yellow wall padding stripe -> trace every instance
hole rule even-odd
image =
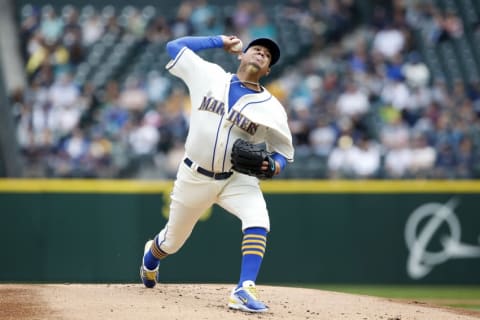
[[[54,179],[0,179],[0,192],[25,193],[38,193],[42,192],[49,193],[135,193],[158,194],[172,191],[173,182],[169,181],[131,180],[110,180]]]
[[[281,193],[292,194],[296,193],[311,194],[322,193],[326,194],[345,193],[443,193],[480,193],[480,180],[277,180],[273,179],[268,181],[261,181],[262,190],[267,193]]]
[[[480,180],[474,180],[280,180],[274,179],[267,181],[261,181],[261,187],[264,192],[274,194],[293,194],[297,193],[308,194],[362,193],[480,193]],[[172,181],[162,180],[107,180],[85,179],[0,179],[0,192],[5,193],[114,193],[169,193],[172,189]]]

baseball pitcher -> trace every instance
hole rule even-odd
[[[259,179],[268,179],[280,173],[288,163],[293,161],[294,151],[286,113],[279,101],[260,84],[260,79],[269,74],[271,68],[280,58],[280,49],[272,39],[262,38],[254,40],[243,50],[240,38],[221,35],[210,37],[183,37],[167,43],[167,50],[172,60],[165,66],[171,74],[182,79],[188,88],[192,107],[189,130],[185,146],[185,155],[179,167],[173,189],[168,222],[153,240],[149,240],[145,245],[140,274],[143,284],[150,289],[157,283],[160,261],[179,250],[188,238],[201,215],[215,203],[240,219],[242,224],[243,238],[241,246],[242,260],[238,285],[232,290],[228,304],[230,308],[251,312],[265,312],[269,308],[258,299],[255,283],[265,251],[270,224],[266,203],[259,185]],[[235,74],[227,72],[219,65],[206,61],[196,54],[199,50],[222,48],[230,53],[238,55],[239,66]]]

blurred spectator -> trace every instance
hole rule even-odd
[[[335,42],[339,41],[346,32],[350,29],[353,18],[352,11],[354,5],[352,1],[346,0],[336,1],[338,0],[327,0],[324,8],[325,12],[326,27],[325,34],[326,40],[329,41]]]
[[[443,79],[435,79],[433,85],[430,89],[432,93],[432,97],[434,102],[439,104],[440,105],[447,105],[452,103],[446,81]]]
[[[41,38],[41,32],[37,29],[39,29],[40,19],[38,10],[32,6],[25,6],[22,10],[21,24],[19,27],[20,38],[20,42],[23,60],[26,61],[32,52],[33,52],[37,49],[33,47],[40,44],[39,38]]]
[[[438,152],[436,157],[435,166],[434,170],[433,177],[440,179],[450,179],[455,177],[456,159],[454,150],[452,145],[445,144],[441,144],[441,145],[437,147]]]
[[[122,25],[121,27],[118,22],[118,18],[115,14],[113,7],[109,7],[107,7],[112,9],[110,10],[105,10],[104,8],[104,11],[102,15],[102,20],[104,21],[105,27],[105,33],[113,35],[118,36],[123,33]]]
[[[435,131],[433,135],[432,143],[436,146],[434,147],[440,148],[445,145],[452,145],[457,146],[460,140],[461,136],[460,132],[454,131],[454,121],[453,114],[449,113],[445,111],[441,113],[434,125],[435,127]]]
[[[104,31],[104,24],[101,18],[94,9],[92,12],[87,15],[84,19],[86,20],[81,24],[82,30],[82,40],[84,47],[88,47],[94,44],[103,35]]]
[[[474,144],[471,138],[466,136],[461,139],[456,155],[455,171],[454,178],[468,179],[477,178],[474,174],[476,168],[474,167],[479,164],[478,150],[475,150]]]
[[[349,134],[343,135],[339,138],[337,146],[333,149],[328,158],[327,164],[328,170],[328,174],[330,178],[350,178],[369,179],[378,177],[381,167],[381,153],[380,149],[373,140],[364,135],[360,135],[356,142]]]
[[[120,93],[118,104],[130,111],[142,111],[147,106],[148,100],[148,96],[142,86],[141,82],[139,78],[134,76],[130,76],[130,77],[126,79],[124,88]]]
[[[40,45],[35,47],[35,49],[30,56],[26,65],[26,69],[29,75],[32,76],[44,65],[49,65],[56,71],[60,71],[68,64],[70,56],[68,51],[62,44],[57,41],[49,40],[47,41],[40,37]]]
[[[381,112],[384,118],[384,122],[382,126],[379,131],[380,141],[383,146],[387,149],[391,149],[398,148],[398,146],[407,146],[410,138],[410,129],[403,120],[400,113],[396,109],[390,108],[386,108]]]
[[[369,111],[369,102],[368,97],[358,86],[354,81],[348,81],[346,85],[345,91],[340,94],[336,103],[339,116],[345,116],[349,117],[353,119],[357,119]]]
[[[395,75],[390,78],[386,79],[385,84],[382,90],[381,95],[382,100],[387,104],[400,111],[405,109],[409,105],[411,96],[409,89],[403,81],[403,77],[400,75]]]
[[[385,66],[385,75],[387,79],[390,79],[404,81],[405,77],[403,73],[403,56],[401,53],[397,53],[386,60]]]
[[[216,17],[220,15],[218,11],[217,7],[210,5],[207,0],[194,0],[193,3],[193,8],[191,12],[190,19],[193,29],[194,35],[212,35],[223,34],[223,29],[220,24]]]
[[[422,115],[430,104],[431,104],[432,100],[431,92],[427,88],[422,86],[423,87],[412,87],[410,94],[410,99],[405,107],[402,111],[403,117],[410,127],[414,127],[419,119],[421,119]]]
[[[127,110],[119,106],[117,100],[113,100],[107,101],[101,111],[100,120],[102,129],[114,140],[121,139],[121,135],[123,134],[128,123],[131,117]]]
[[[312,127],[312,120],[311,113],[309,109],[303,101],[299,100],[294,108],[295,109],[290,118],[289,123],[292,134],[292,138],[297,148],[296,152],[300,154],[308,154],[310,150],[309,138]]]
[[[159,136],[159,132],[157,128],[158,124],[158,116],[155,111],[150,111],[152,112],[146,114],[144,118],[134,123],[131,129],[129,134],[128,139],[129,144],[134,156],[142,157],[146,157],[153,158],[154,153],[156,152],[156,148],[160,138]]]
[[[175,19],[171,25],[172,35],[173,38],[177,38],[189,35],[193,33],[193,27],[190,21],[190,17],[192,13],[193,8],[190,2],[184,1],[179,4],[179,7]]]
[[[420,134],[417,134],[412,137],[412,155],[409,169],[410,173],[413,178],[432,178],[432,175],[437,155],[436,149],[429,145],[426,138]]]
[[[137,37],[142,37],[145,35],[146,25],[147,23],[142,14],[140,10],[134,7],[128,7],[123,16],[124,20],[125,27],[125,31]]]
[[[69,52],[69,64],[77,65],[84,60],[84,50],[82,41],[82,31],[79,20],[79,15],[78,11],[75,7],[71,6],[66,6],[63,11],[64,26],[64,30],[61,38],[61,42]]]
[[[55,175],[65,177],[88,177],[96,175],[94,169],[89,161],[89,154],[90,142],[81,129],[75,127],[70,136],[63,140],[59,146],[58,153],[58,157],[51,159],[50,166],[51,172]]]
[[[420,87],[424,87],[429,84],[430,76],[430,72],[428,68],[425,64],[421,59],[419,53],[415,52],[411,52],[407,57],[407,60],[402,69],[402,73],[405,77],[406,81],[409,86],[413,88]]]
[[[95,169],[95,173],[101,177],[108,177],[114,174],[112,166],[111,152],[112,152],[112,142],[105,137],[98,131],[97,132],[93,132],[88,153],[88,156],[93,165]]]
[[[380,54],[386,58],[390,58],[400,53],[404,49],[405,43],[405,37],[403,33],[399,30],[394,27],[391,23],[387,23],[384,27],[375,34],[372,46],[374,51],[378,51]]]
[[[161,16],[158,16],[153,18],[153,19],[147,27],[146,32],[146,38],[151,42],[166,42],[170,37],[170,33],[171,31],[165,18]]]
[[[48,97],[50,102],[53,109],[59,109],[71,106],[76,102],[80,94],[79,90],[73,81],[72,75],[66,72],[62,72],[57,75],[55,81],[51,86],[48,93]]]
[[[385,177],[395,179],[401,178],[408,177],[409,171],[410,166],[411,168],[412,155],[412,151],[409,146],[409,141],[401,140],[396,144],[392,144],[386,153],[385,158]]]
[[[75,129],[72,133],[72,135],[64,141],[63,146],[64,150],[69,158],[74,162],[78,162],[83,160],[87,156],[88,152],[88,141],[85,137],[83,133],[80,129]]]
[[[337,136],[337,132],[334,127],[330,124],[328,120],[321,116],[318,121],[316,127],[310,132],[309,141],[310,145],[312,146],[312,150],[314,154],[319,156],[326,157],[329,155],[333,147],[334,147]]]
[[[34,150],[35,146],[32,118],[32,109],[30,104],[30,106],[26,104],[22,104],[17,111],[18,113],[18,118],[16,132],[17,140],[21,150],[25,153],[30,153],[31,150]]]
[[[52,122],[57,123],[57,124],[54,128],[57,135],[62,136],[67,134],[71,132],[79,123],[80,118],[82,110],[72,105],[70,105],[63,108],[52,109]]]
[[[353,146],[353,140],[351,136],[347,135],[342,135],[338,140],[337,144],[329,155],[327,163],[328,173],[328,177],[333,179],[344,178],[352,178],[353,172],[352,164]]]
[[[364,135],[361,135],[357,140],[351,151],[350,162],[351,160],[352,176],[354,178],[359,178],[366,179],[377,178],[380,170],[380,162],[381,156],[379,147],[377,146],[375,142]]]
[[[439,28],[435,40],[438,42],[448,41],[449,40],[459,38],[463,35],[464,30],[463,28],[463,24],[461,20],[455,13],[451,11],[447,11],[444,15],[439,15],[437,16]]]
[[[368,72],[369,65],[370,63],[368,53],[367,44],[364,38],[359,38],[356,42],[353,50],[348,59],[350,68],[354,74],[355,80],[359,81],[363,80],[364,75]]]
[[[50,6],[45,6],[42,10],[42,19],[40,25],[40,30],[42,35],[46,42],[52,43],[57,42],[60,38],[62,34],[64,25],[62,18],[58,16],[54,8]]]

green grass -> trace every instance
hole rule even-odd
[[[395,299],[403,299],[428,302],[440,305],[471,310],[480,311],[480,286],[434,285],[343,285],[334,285],[312,284],[310,285],[301,285],[302,287],[355,294],[366,295]]]
[[[311,287],[326,290],[337,291],[349,293],[370,295],[391,298],[414,299],[480,299],[480,286],[420,286],[398,285],[385,286],[359,285],[317,285]]]

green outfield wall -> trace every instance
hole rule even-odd
[[[265,283],[295,283],[442,284],[480,284],[480,181],[305,181],[289,180],[262,182],[271,217],[271,226],[264,263],[258,281]],[[137,282],[144,242],[162,228],[168,214],[168,195],[172,186],[171,182],[78,180],[0,180],[0,282]],[[161,266],[161,282],[236,282],[239,273],[241,232],[239,220],[215,205],[198,223],[192,235],[180,252],[167,258]]]

